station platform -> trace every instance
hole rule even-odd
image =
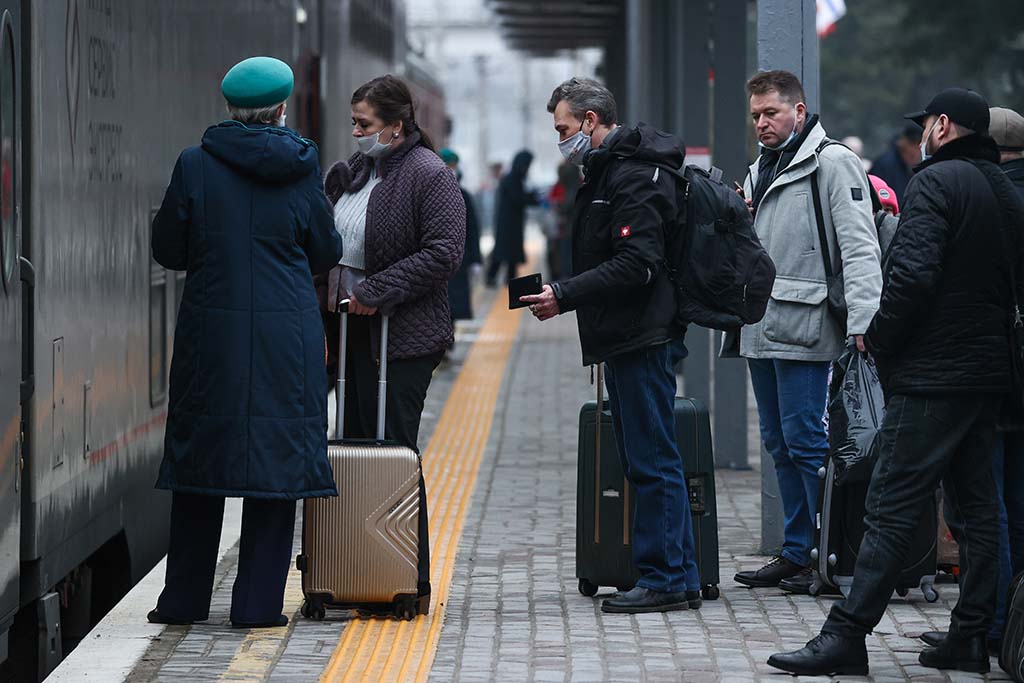
[[[589,369],[583,368],[572,314],[541,324],[523,311],[507,311],[507,295],[501,289],[477,299],[478,321],[459,326],[457,347],[435,376],[427,400],[421,440],[430,507],[433,598],[430,614],[408,623],[332,611],[322,623],[301,617],[300,573],[292,569],[284,605],[291,620],[287,628],[241,631],[230,628],[228,612],[237,556],[238,508],[228,506],[210,621],[189,627],[151,625],[144,620],[162,587],[164,567],[159,564],[46,680],[59,682],[270,681],[276,683],[363,681],[726,681],[791,680],[765,665],[771,652],[799,647],[819,630],[832,599],[788,596],[775,589],[748,589],[732,582],[734,572],[759,566],[766,559],[755,554],[760,532],[759,471],[718,471],[716,478],[720,526],[721,598],[692,611],[637,616],[602,614],[599,600],[579,595],[574,570],[577,423],[580,404],[592,397]],[[917,663],[920,632],[945,629],[958,590],[954,584],[940,584],[940,601],[928,605],[918,591],[892,602],[875,635],[868,638],[873,681],[928,681],[1010,680],[999,672],[986,677],[921,668]],[[295,529],[295,553],[299,552],[301,514]]]

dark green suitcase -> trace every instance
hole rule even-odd
[[[632,588],[638,579],[630,542],[634,506],[631,488],[625,480],[618,453],[609,405],[604,400],[599,440],[596,431],[597,401],[590,401],[580,411],[577,497],[576,574],[579,580],[579,591],[585,596],[594,596],[602,585],[624,590]],[[719,598],[719,570],[717,512],[715,495],[714,466],[708,408],[699,400],[677,397],[675,403],[676,429],[679,448],[682,457],[691,509],[698,566],[704,599]]]

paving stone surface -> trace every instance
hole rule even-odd
[[[497,413],[465,528],[430,681],[508,682],[683,681],[698,683],[793,680],[769,668],[764,662],[772,652],[799,647],[818,631],[832,600],[787,596],[773,589],[748,590],[731,581],[736,570],[758,567],[766,559],[756,554],[760,531],[760,472],[719,471],[716,478],[720,536],[721,600],[705,602],[699,611],[637,616],[602,614],[599,601],[578,594],[574,562],[578,407],[593,395],[589,371],[581,366],[574,316],[565,316],[542,325],[525,318],[505,376]],[[254,671],[236,667],[234,676],[225,675],[252,644],[245,632],[231,630],[228,618],[237,552],[232,550],[221,563],[208,624],[168,628],[128,679],[133,682],[240,680],[305,683],[317,680],[327,665],[351,615],[333,612],[323,623],[295,617],[285,636],[266,653],[266,665]],[[920,632],[945,628],[958,591],[953,584],[942,584],[939,603],[927,604],[918,591],[893,602],[868,645],[874,681],[975,681],[983,677],[924,669],[917,664]],[[438,370],[427,397],[420,446],[428,442],[457,371],[480,322],[463,327],[452,361]],[[296,553],[301,535],[301,511],[296,523]],[[759,460],[755,431],[750,462]],[[1009,680],[999,672],[987,680]]]
[[[756,555],[760,534],[760,472],[718,471],[716,478],[720,536],[721,600],[707,601],[699,611],[630,616],[601,613],[599,600],[579,595],[575,575],[575,529],[578,407],[593,395],[589,372],[581,367],[573,316],[565,316],[542,325],[530,320],[525,322],[506,380],[489,447],[466,526],[431,681],[644,681],[731,682],[792,680],[766,665],[767,656],[781,649],[796,649],[817,633],[833,600],[786,595],[775,589],[747,589],[731,580],[736,571],[758,567],[766,558]],[[917,665],[920,632],[945,629],[958,590],[954,584],[941,584],[939,602],[929,605],[917,590],[904,599],[895,598],[875,634],[867,639],[873,681],[965,681],[986,679],[972,674],[944,673]],[[1009,680],[992,661],[994,672],[986,680]],[[758,462],[758,442],[754,437],[750,462]]]

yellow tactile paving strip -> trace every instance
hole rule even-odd
[[[286,628],[253,629],[248,633],[224,672],[219,677],[218,681],[247,682],[265,680],[275,660],[293,631],[298,611],[303,599],[301,584],[301,574],[293,567],[287,579],[282,612],[290,616],[291,622]]]
[[[424,477],[427,482],[431,532],[431,574],[433,595],[430,614],[408,622],[379,618],[356,619],[348,626],[320,680],[325,683],[360,680],[379,681],[425,681],[429,675],[441,629],[463,525],[490,432],[501,383],[523,310],[509,311],[504,303],[508,297],[500,292],[455,381],[433,435],[423,454]]]

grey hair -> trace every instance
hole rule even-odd
[[[237,107],[227,103],[227,110],[231,118],[244,124],[256,124],[275,125],[277,121],[276,113],[278,109],[283,103],[279,103],[265,107],[249,108]]]
[[[573,116],[582,121],[587,111],[593,111],[597,116],[599,124],[611,126],[617,123],[617,106],[613,95],[607,88],[595,80],[589,78],[573,77],[563,82],[555,88],[547,105],[547,111],[553,113],[559,102],[566,101]]]

